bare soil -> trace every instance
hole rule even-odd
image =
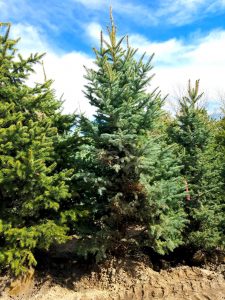
[[[147,256],[143,256],[135,259],[131,257],[120,259],[112,258],[108,260],[103,264],[90,267],[74,262],[57,264],[47,272],[37,272],[34,277],[32,270],[26,278],[15,280],[7,284],[7,277],[0,278],[0,293],[2,289],[1,300],[17,299],[18,300],[117,300],[145,300],[154,299],[177,300],[225,300],[225,266],[224,262],[217,264],[208,263],[205,268],[201,268],[194,266],[177,266],[173,268],[167,267],[159,271],[153,270],[153,266]]]

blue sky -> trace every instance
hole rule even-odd
[[[58,95],[64,93],[65,103],[65,111],[70,112],[77,108],[91,115],[92,111],[82,93],[82,88],[85,83],[83,76],[84,72],[83,65],[92,66],[93,57],[92,46],[98,46],[99,32],[109,24],[109,6],[112,5],[119,35],[130,35],[130,45],[139,48],[140,53],[145,51],[150,55],[155,51],[155,57],[153,61],[155,76],[151,87],[159,86],[164,94],[170,93],[167,105],[171,110],[176,108],[176,98],[183,93],[189,78],[193,80],[200,78],[201,86],[205,93],[205,100],[210,111],[215,112],[219,107],[219,100],[225,96],[225,0],[157,0],[148,1],[134,0],[127,1],[117,0],[66,0],[62,1],[56,0],[35,1],[29,0],[0,0],[0,21],[9,21],[13,24],[12,31],[13,37],[21,36],[19,47],[22,53],[26,55],[31,52],[47,52],[45,60],[45,66],[48,77],[55,80],[54,87]],[[43,75],[39,67],[35,76],[30,80],[42,80]]]

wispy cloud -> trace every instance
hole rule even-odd
[[[130,34],[130,44],[135,47],[139,48],[140,53],[146,51],[148,56],[155,52],[155,57],[153,61],[154,69],[156,75],[152,83],[154,87],[159,86],[164,94],[170,93],[170,100],[173,101],[173,95],[177,89],[185,86],[189,78],[193,80],[200,78],[201,86],[202,90],[204,90],[210,104],[211,110],[217,104],[218,93],[224,92],[223,90],[225,74],[225,61],[224,57],[225,41],[225,30],[215,30],[205,36],[197,38],[194,43],[186,43],[175,38],[162,42],[154,42],[150,41],[144,36]],[[59,97],[64,93],[65,102],[64,107],[66,112],[71,112],[77,109],[87,113],[90,116],[94,111],[85,98],[82,92],[85,82],[83,76],[85,72],[83,65],[89,67],[93,67],[93,58],[81,52],[59,53],[55,52],[41,34],[35,27],[20,24],[14,27],[13,32],[14,36],[18,35],[22,37],[20,47],[25,54],[44,50],[48,53],[45,58],[45,67],[48,78],[54,79],[54,87]],[[98,29],[101,27],[96,23],[92,23],[87,27],[92,38],[97,38]],[[32,80],[39,81],[43,81],[43,73],[40,67]]]
[[[100,0],[74,0],[74,2],[79,3],[85,6],[86,8],[99,11],[100,10],[107,10],[111,4],[116,13],[125,15],[126,16],[132,16],[132,20],[140,22],[146,25],[158,25],[163,19],[163,22],[169,24],[177,26],[188,24],[205,17],[213,11],[219,13],[225,9],[225,0],[214,0],[216,1],[208,0],[159,0],[156,7],[154,7],[150,4],[144,4],[137,1],[133,1],[127,2],[120,0],[111,0],[113,1],[105,0],[106,1]]]
[[[102,28],[100,24],[96,22],[92,22],[88,24],[86,24],[85,28],[86,36],[87,34],[88,38],[91,38],[92,42],[93,42],[98,45],[100,36],[100,32],[102,31]]]
[[[225,30],[216,30],[216,29],[203,36],[193,35],[194,38],[185,41],[180,39],[174,38],[161,42],[151,41],[144,36],[139,34],[129,34],[130,45],[139,49],[138,53],[141,54],[145,52],[149,57],[152,53],[156,53],[152,64],[155,66],[154,71],[156,75],[152,83],[154,87],[159,86],[164,95],[169,93],[168,101],[173,102],[176,94],[181,92],[177,90],[185,91],[187,83],[189,79],[195,80],[200,78],[201,88],[205,94],[205,98],[208,102],[208,109],[212,112],[219,107],[218,98],[219,93],[224,93],[225,91],[224,85],[225,71],[225,57],[224,53],[225,45]],[[89,34],[97,41],[99,37],[94,30],[90,30]],[[100,25],[95,24],[94,28],[100,28]]]
[[[175,101],[176,95],[186,90],[186,86],[189,79],[193,80],[200,79],[201,90],[203,90],[208,103],[208,109],[212,111],[217,107],[219,107],[219,94],[225,93],[224,83],[225,73],[225,57],[224,53],[225,45],[225,30],[214,30],[207,34],[207,35],[195,37],[192,41],[186,41],[175,38],[167,40],[163,42],[154,42],[139,34],[129,34],[130,45],[138,49],[138,53],[141,54],[145,51],[148,56],[155,52],[155,56],[153,60],[154,70],[156,75],[152,83],[154,87],[159,86],[164,95],[169,93],[168,99],[170,103]]]
[[[201,19],[204,15],[204,11],[205,11],[212,1],[208,0],[187,0],[189,1],[181,0],[163,0],[165,1],[160,1],[160,5],[156,13],[157,14],[159,20],[161,17],[166,17],[167,22],[171,24],[178,25],[182,25],[190,23],[197,19]]]
[[[85,81],[83,77],[84,71],[83,65],[92,66],[92,58],[83,51],[66,51],[61,41],[62,35],[69,33],[66,39],[70,40],[77,29],[77,44],[71,43],[71,49],[85,49],[79,45],[84,39],[86,44],[98,46],[101,27],[99,20],[105,20],[110,4],[112,4],[115,13],[122,25],[127,26],[126,18],[131,22],[137,22],[138,24],[168,26],[174,27],[193,22],[215,12],[219,13],[225,10],[225,0],[217,0],[213,1],[205,0],[159,0],[154,8],[146,1],[134,0],[126,2],[121,0],[69,0],[65,1],[55,0],[45,0],[44,5],[42,0],[31,1],[21,0],[19,6],[17,0],[0,0],[0,20],[5,21],[17,20],[12,29],[14,37],[21,36],[20,47],[26,55],[32,52],[47,52],[45,60],[45,66],[48,77],[55,80],[54,84],[58,97],[63,93],[66,100],[64,105],[66,113],[76,109],[80,109],[90,115],[93,111],[82,92]],[[223,92],[225,73],[225,61],[224,57],[225,41],[225,30],[215,28],[209,33],[200,33],[186,36],[186,39],[181,39],[175,36],[161,41],[153,40],[139,32],[134,33],[132,28],[127,28],[123,31],[128,31],[130,38],[130,43],[133,47],[138,48],[140,53],[146,52],[150,55],[155,52],[154,62],[156,75],[152,86],[159,86],[165,94],[169,93],[173,94],[175,89],[179,86],[184,86],[189,78],[196,79],[200,78],[202,89],[206,91],[211,103],[215,103],[218,91]],[[37,69],[37,75],[32,80],[43,80],[43,73],[41,69]],[[57,47],[55,43],[56,37],[61,44]]]
[[[24,55],[28,55],[33,51],[41,53],[46,53],[44,52],[48,51],[52,52],[52,48],[47,41],[47,37],[45,35],[40,29],[29,24],[23,23],[17,23],[11,27],[11,31],[10,33],[12,38],[17,39],[18,37],[22,37],[22,38],[19,43],[20,49],[22,49]]]
[[[114,1],[106,0],[74,0],[74,2],[80,3],[87,7],[95,9],[98,9],[103,7],[107,4],[108,5],[112,2]]]
[[[5,8],[5,3],[2,1],[4,0],[0,0],[0,8],[1,10]]]
[[[48,30],[50,37],[63,35],[64,33],[77,34],[79,37],[79,30],[96,30],[93,28],[85,29],[86,24],[91,20],[93,27],[100,19],[104,21],[108,12],[111,4],[116,15],[120,15],[119,19],[126,23],[126,19],[129,24],[136,24],[143,27],[162,26],[176,27],[195,22],[200,20],[212,14],[219,14],[225,11],[225,0],[157,0],[150,1],[132,0],[128,1],[118,0],[69,0],[65,1],[57,0],[48,0],[44,1],[40,0],[32,1],[20,0],[18,5],[18,0],[0,0],[0,21],[24,22],[24,20],[31,25],[42,29],[43,32]]]
[[[85,112],[89,117],[94,113],[94,109],[89,104],[82,91],[86,82],[84,78],[85,71],[84,66],[93,67],[92,58],[84,53],[75,51],[68,53],[60,53],[56,51],[51,46],[38,29],[33,26],[25,24],[17,24],[12,27],[11,36],[14,38],[22,37],[18,44],[19,51],[25,58],[31,53],[39,53],[48,52],[44,58],[45,71],[48,79],[54,79],[53,88],[55,89],[57,97],[60,98],[63,94],[63,99],[65,99],[64,108],[65,113],[70,113],[76,110],[80,112]],[[41,65],[37,65],[35,69],[36,73],[31,76],[28,84],[33,84],[33,82],[43,82],[44,78],[43,70]]]
[[[60,0],[48,0],[44,1],[40,0],[33,1],[21,0],[19,2],[16,0],[0,0],[4,6],[4,10],[0,10],[0,18],[14,23],[16,19],[16,23],[25,21],[30,24],[37,27],[41,28],[46,31],[49,30],[56,33],[64,30],[72,31],[73,26],[77,21],[74,15],[74,11],[76,7],[73,0],[62,1]]]
[[[76,3],[80,3],[88,9],[90,9],[94,11],[103,11],[106,13],[110,12],[109,11],[109,7],[111,6],[115,12],[124,16],[125,17],[132,17],[133,22],[134,21],[143,22],[148,22],[146,23],[152,22],[152,24],[156,25],[157,21],[157,17],[153,14],[151,8],[147,6],[142,4],[136,3],[133,1],[125,2],[127,1],[117,0],[90,0],[92,1],[84,0],[73,0],[75,4]]]

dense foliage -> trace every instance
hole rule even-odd
[[[180,109],[175,119],[168,128],[169,135],[172,141],[179,145],[178,156],[180,157],[182,165],[181,173],[188,189],[189,194],[186,204],[186,210],[189,220],[189,225],[186,231],[187,237],[186,243],[189,243],[195,246],[210,249],[220,246],[224,243],[224,234],[222,229],[222,225],[224,218],[224,214],[222,208],[224,200],[221,178],[221,164],[220,159],[221,155],[215,142],[215,126],[208,116],[206,110],[199,105],[199,101],[203,95],[199,93],[199,82],[197,80],[193,89],[189,80],[187,96],[184,96],[179,102]]]
[[[81,165],[78,180],[80,186],[84,186],[82,193],[82,201],[89,212],[90,227],[82,237],[84,241],[82,251],[90,251],[95,253],[99,259],[109,251],[128,251],[134,247],[147,245],[163,255],[172,250],[182,243],[182,232],[186,222],[183,204],[184,185],[179,174],[180,171],[172,147],[167,146],[162,135],[157,135],[158,120],[163,113],[162,108],[163,100],[157,91],[147,92],[145,88],[149,86],[152,76],[148,74],[152,70],[151,59],[147,60],[143,56],[137,61],[135,57],[136,51],[128,45],[123,47],[124,38],[117,40],[116,31],[112,17],[108,43],[102,36],[99,50],[95,49],[97,70],[88,69],[86,77],[88,81],[86,88],[86,95],[90,102],[97,109],[93,120],[89,120],[84,117],[81,118],[80,125],[84,142],[77,154],[77,166]],[[84,236],[88,236],[88,240]]]
[[[9,38],[10,26],[7,24],[0,24],[6,29],[4,35],[0,37],[0,157],[0,263],[5,266],[9,266],[16,274],[25,270],[27,266],[36,264],[33,250],[37,248],[46,249],[54,242],[63,242],[67,239],[66,228],[59,218],[60,209],[65,200],[70,196],[66,182],[70,171],[54,171],[56,167],[54,149],[54,145],[58,139],[57,128],[53,125],[59,121],[58,110],[60,106],[60,102],[56,100],[51,89],[51,81],[47,81],[42,84],[37,84],[33,87],[27,86],[26,81],[33,69],[34,64],[40,62],[42,55],[32,55],[25,60],[21,55],[16,56],[16,41]]]
[[[116,28],[111,14],[111,25],[108,29],[108,38],[104,38],[102,33],[99,49],[94,49],[96,69],[86,69],[87,84],[85,88],[85,95],[97,111],[91,120],[84,116],[64,115],[61,111],[61,101],[57,100],[51,87],[51,80],[30,87],[27,82],[35,64],[40,63],[42,55],[35,54],[25,59],[17,52],[16,46],[18,41],[10,39],[10,24],[1,24],[0,49],[0,265],[18,275],[37,263],[35,255],[36,250],[47,250],[56,243],[65,243],[72,235],[78,238],[74,252],[82,256],[93,255],[98,261],[110,254],[122,254],[139,251],[144,247],[163,255],[182,245],[208,250],[224,247],[224,230],[225,144],[225,118],[219,121],[211,120],[205,110],[199,106],[199,80],[193,89],[189,83],[187,94],[179,102],[180,110],[174,118],[163,111],[164,100],[158,90],[149,91],[151,82],[152,56],[148,59],[144,55],[140,57],[136,50],[130,47],[128,38],[117,39]]]

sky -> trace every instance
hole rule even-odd
[[[106,32],[106,28],[109,24],[109,6],[113,7],[113,13],[119,36],[128,35],[131,47],[138,48],[139,55],[145,52],[149,55],[155,53],[152,63],[154,76],[149,90],[159,87],[163,95],[169,94],[165,107],[173,112],[177,109],[176,100],[185,93],[189,78],[194,83],[195,79],[200,79],[200,87],[204,94],[204,102],[210,113],[217,113],[220,107],[220,100],[225,98],[225,0],[126,0],[44,0],[0,0],[0,22],[12,22],[11,34],[13,38],[22,37],[17,46],[20,52],[26,57],[32,52],[46,53],[44,60],[45,69],[48,79],[54,79],[53,86],[58,97],[63,95],[64,103],[64,112],[69,113],[77,110],[91,116],[94,110],[89,104],[83,93],[85,82],[84,76],[85,72],[84,66],[93,67],[94,54],[92,48],[99,46],[100,31]],[[40,82],[44,80],[43,72],[41,67],[37,67],[36,74],[31,77],[30,81],[36,81]]]

